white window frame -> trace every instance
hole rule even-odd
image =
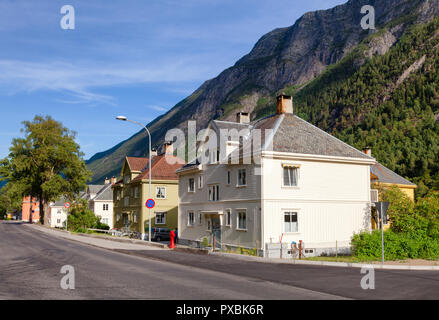
[[[299,234],[300,232],[299,223],[300,219],[299,215],[300,217],[299,209],[282,209],[282,232],[285,234]],[[285,216],[288,212],[290,215],[295,213],[297,218],[297,220],[296,225],[297,223],[296,231],[291,231],[287,232],[286,229]]]
[[[231,185],[232,178],[231,177],[231,170],[227,170],[226,177],[226,185]]]
[[[203,181],[204,183],[203,179],[203,175],[199,175],[197,180],[198,188],[198,189],[202,189],[203,187]]]
[[[139,189],[137,185],[134,189],[134,197],[137,198],[139,197]]]
[[[237,224],[236,226],[236,230],[241,231],[247,231],[248,229],[248,222],[247,209],[243,208],[241,209],[236,209],[237,214],[236,216],[236,220]],[[239,219],[240,213],[245,213],[245,228],[240,228]]]
[[[299,187],[300,175],[300,165],[282,164],[282,177],[281,175],[282,187],[285,188],[297,188]],[[293,169],[297,170],[296,181],[296,185],[287,185],[285,184],[284,175],[286,173],[284,173],[286,169]],[[289,174],[289,178],[290,180],[290,176]]]
[[[188,192],[194,193],[195,191],[195,178],[189,178],[188,181]],[[191,179],[193,182],[193,188],[191,191]]]
[[[155,198],[158,199],[166,199],[167,194],[166,189],[166,187],[164,186],[157,186],[156,189]],[[163,197],[158,197],[158,192],[160,188],[161,190],[161,187],[164,191],[164,193]]]
[[[137,223],[138,219],[137,212],[134,212],[133,217],[133,222],[136,223]]]
[[[203,224],[202,218],[203,214],[202,213],[198,213],[198,224],[201,225]]]
[[[208,197],[209,201],[214,202],[220,201],[219,200],[219,184],[215,184],[213,185],[209,185],[208,190]]]
[[[246,187],[247,185],[247,170],[244,168],[240,168],[242,169],[238,169],[237,180],[237,187]],[[245,179],[244,184],[240,184],[240,175],[242,171],[245,173]]]
[[[155,224],[158,225],[165,225],[166,223],[166,213],[168,212],[155,212]],[[159,215],[163,215],[162,220],[162,222],[158,222],[158,219],[157,219]]]
[[[187,218],[188,218],[187,222],[187,226],[192,227],[195,225],[195,220],[194,211],[191,210],[187,212]],[[192,224],[191,221],[191,213],[192,215]]]
[[[224,224],[225,226],[230,227],[232,226],[232,211],[231,209],[227,209],[226,208],[224,217],[225,219]]]

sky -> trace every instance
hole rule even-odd
[[[306,12],[327,9],[346,2],[347,0],[114,0],[0,0],[0,158],[7,156],[13,137],[21,137],[22,121],[33,119],[35,115],[49,115],[77,134],[76,140],[80,145],[85,159],[110,148],[138,132],[140,128],[130,123],[115,120],[115,116],[122,115],[146,124],[168,110],[199,87],[203,82],[216,76],[250,51],[259,38],[275,28],[290,26]],[[62,14],[60,9],[65,5],[71,5],[75,12],[75,28],[66,30],[61,27]]]

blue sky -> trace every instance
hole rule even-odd
[[[146,124],[169,109],[192,92],[206,80],[214,77],[249,52],[260,37],[275,28],[290,26],[305,12],[330,8],[348,0],[125,0],[0,0],[0,157],[6,157],[12,138],[21,135],[22,120],[30,120],[37,114],[50,115],[77,133],[77,140],[87,160],[97,152],[103,151],[128,138],[139,130],[137,126],[114,120],[116,115],[123,115]],[[59,11],[63,5],[72,5],[75,9],[75,30],[64,30],[59,26],[62,15]]]

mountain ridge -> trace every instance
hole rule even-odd
[[[204,128],[211,119],[233,120],[234,111],[246,111],[251,113],[253,119],[273,110],[273,95],[280,90],[291,90],[292,94],[309,85],[326,71],[357,50],[364,40],[372,37],[376,42],[369,42],[369,51],[365,54],[355,57],[353,65],[361,66],[374,56],[384,54],[395,45],[408,27],[415,23],[425,23],[438,14],[439,6],[438,1],[418,0],[352,0],[331,9],[306,13],[290,27],[274,29],[260,38],[251,51],[240,59],[231,67],[226,69],[216,77],[206,81],[189,96],[181,101],[168,112],[148,124],[154,145],[158,146],[163,139],[167,130],[175,127],[183,129],[187,120],[197,120],[197,129]],[[108,150],[95,155],[86,162],[94,174],[93,181],[100,181],[110,175],[118,175],[125,156],[144,156],[147,138],[145,132],[141,131]],[[362,15],[360,11],[364,4],[374,5],[376,12],[377,30],[373,32],[363,31],[360,26]],[[306,113],[300,112],[301,116],[307,118]],[[390,27],[383,27],[393,23]]]

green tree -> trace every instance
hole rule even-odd
[[[80,232],[86,232],[88,228],[97,228],[100,224],[100,218],[95,215],[89,208],[86,200],[82,200],[75,203],[72,207],[69,213],[68,218],[68,229],[73,231]]]
[[[84,188],[85,184],[91,175],[83,160],[83,154],[75,140],[76,133],[66,128],[60,123],[48,116],[37,116],[31,121],[23,121],[24,128],[20,131],[24,133],[24,138],[14,138],[10,150],[9,156],[0,162],[0,176],[2,180],[8,179],[7,185],[11,185],[11,189],[17,190],[22,196],[27,195],[38,198],[40,203],[40,223],[45,224],[45,208],[49,202],[58,199],[61,195],[71,199]]]

